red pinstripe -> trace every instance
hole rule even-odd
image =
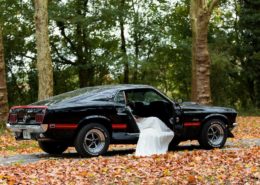
[[[127,128],[127,124],[112,124],[112,129],[126,129]]]
[[[196,126],[194,127],[198,127],[202,124],[199,122],[185,122],[184,125],[185,127]]]

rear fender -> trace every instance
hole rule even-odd
[[[88,116],[84,118],[79,121],[78,126],[76,131],[76,135],[77,134],[79,130],[87,124],[90,123],[97,123],[101,124],[106,127],[110,134],[112,133],[112,127],[110,123],[111,123],[111,120],[108,118],[104,116],[100,115],[90,115],[92,116]]]

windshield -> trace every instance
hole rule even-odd
[[[97,86],[93,87],[89,87],[83,88],[68,92],[55,96],[52,97],[48,99],[36,102],[30,105],[46,105],[48,106],[62,102],[76,102],[95,101],[97,100],[102,101],[108,101],[113,98],[114,91],[111,86]]]

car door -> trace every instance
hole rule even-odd
[[[115,98],[115,100],[118,104],[117,108],[116,108],[118,119],[121,122],[127,125],[126,130],[127,133],[139,133],[139,130],[134,117],[131,109],[127,104],[126,95],[124,90],[122,90],[118,92]]]
[[[148,117],[153,116],[157,117],[163,121],[169,128],[173,129],[174,117],[174,110],[173,103],[167,98],[159,92],[156,90],[148,88],[143,88],[145,89],[136,89],[126,90],[125,92],[126,106],[130,107],[131,111],[132,109],[132,114],[133,114],[138,117]]]

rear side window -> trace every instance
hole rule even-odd
[[[115,97],[115,102],[119,103],[124,104],[126,103],[125,99],[125,95],[124,91],[120,91],[120,93],[119,91]]]

